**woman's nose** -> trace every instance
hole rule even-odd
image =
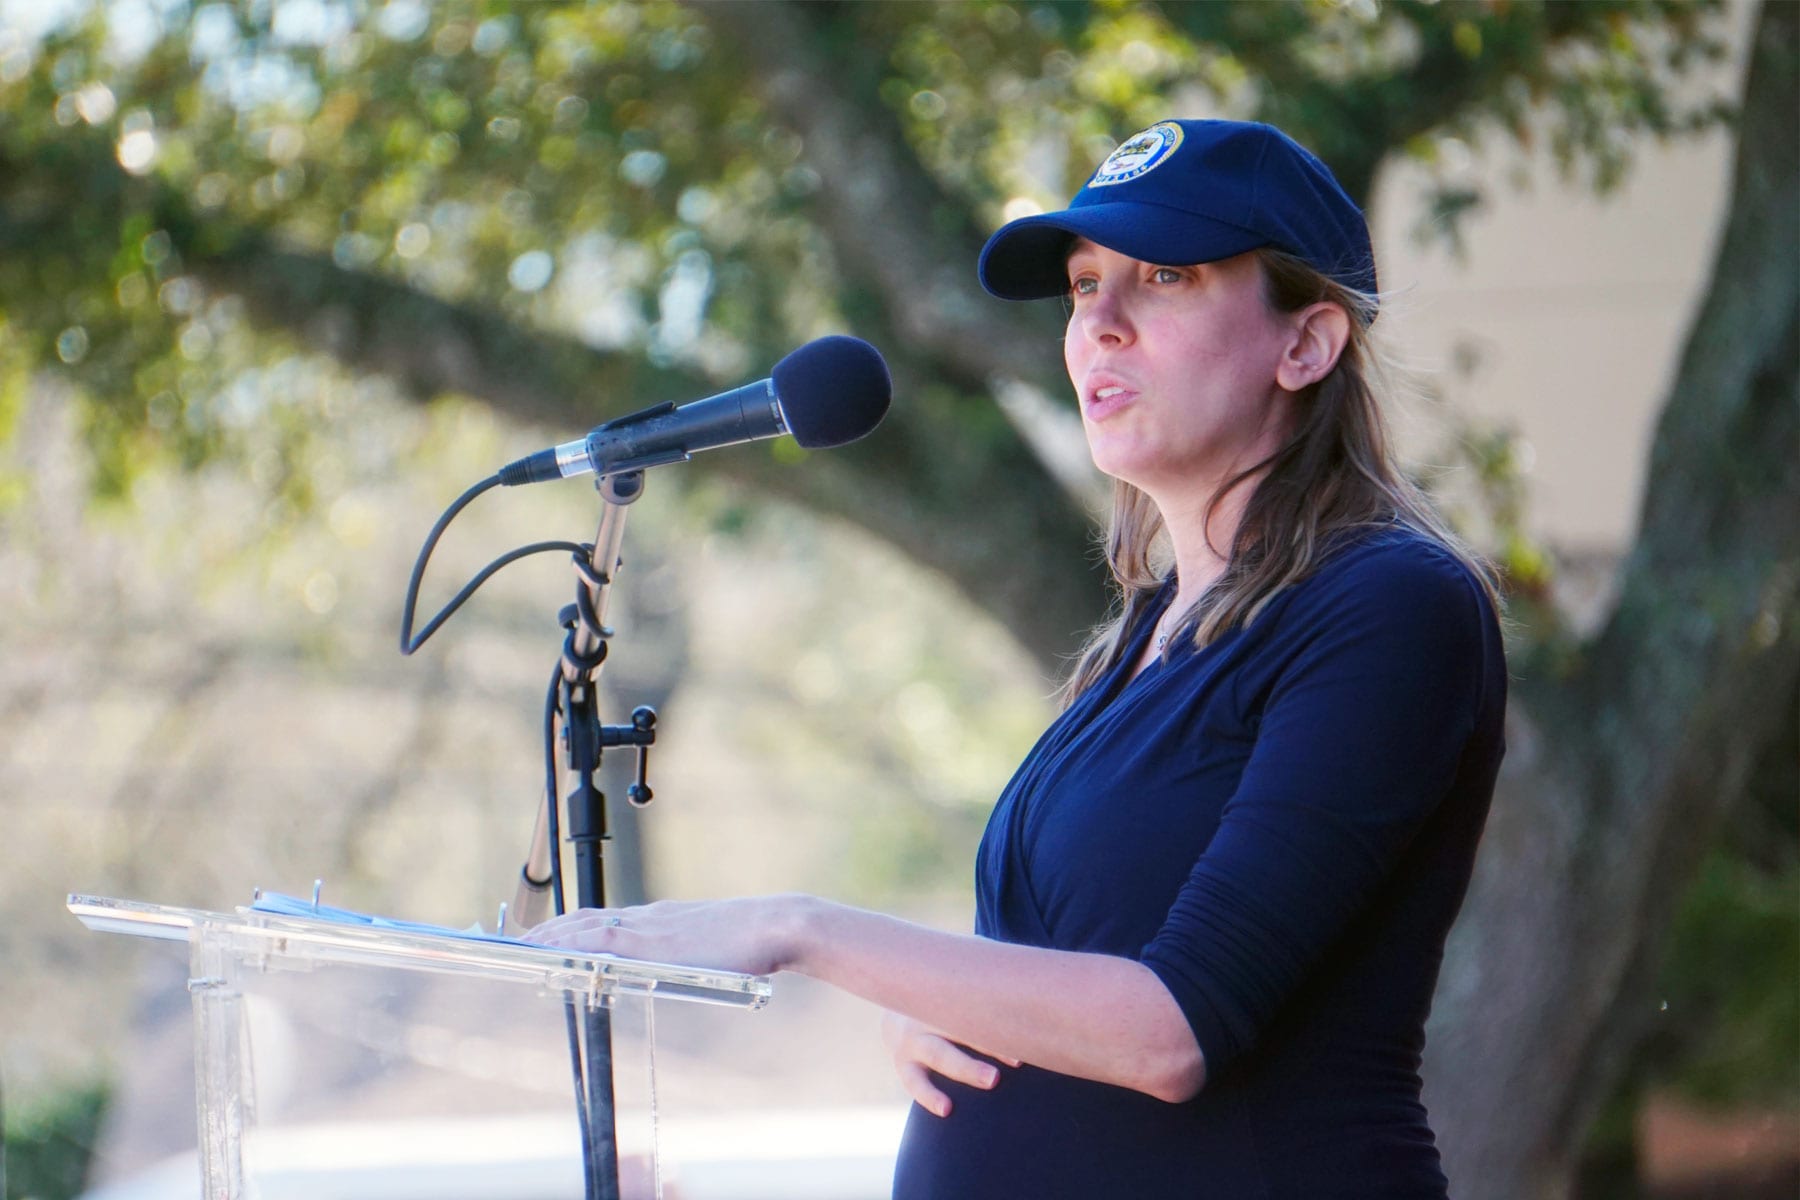
[[[1127,343],[1133,335],[1129,311],[1117,288],[1101,287],[1085,306],[1084,332],[1092,340],[1105,346]]]

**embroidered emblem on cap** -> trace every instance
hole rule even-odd
[[[1172,121],[1164,121],[1126,139],[1103,161],[1085,186],[1096,187],[1117,184],[1141,177],[1168,159],[1180,145],[1184,135],[1180,125]]]

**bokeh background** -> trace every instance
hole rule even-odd
[[[509,568],[413,659],[394,650],[405,573],[436,512],[499,464],[638,407],[735,386],[813,335],[851,331],[881,347],[897,380],[894,413],[868,441],[824,454],[766,442],[656,472],[631,517],[605,686],[615,713],[650,702],[663,712],[650,809],[616,808],[612,888],[620,900],[800,889],[966,929],[973,850],[992,798],[1047,719],[1060,665],[1107,606],[1091,535],[1100,495],[1060,371],[1057,305],[1002,306],[975,287],[974,252],[1001,220],[1061,204],[1118,138],[1167,115],[1272,119],[1318,151],[1370,213],[1388,301],[1381,322],[1418,374],[1395,414],[1410,464],[1509,582],[1514,697],[1509,757],[1473,893],[1448,955],[1427,1058],[1428,1098],[1460,1197],[1792,1197],[1800,1187],[1800,183],[1796,177],[1800,5],[1659,0],[1126,3],[428,3],[4,0],[0,14],[0,1064],[7,1196],[67,1197],[192,1145],[180,956],[83,931],[61,907],[70,890],[221,909],[322,878],[333,902],[448,925],[487,919],[512,889],[540,786],[539,705],[574,577],[550,557]],[[784,978],[768,1012],[673,1034],[724,1120],[765,1111],[899,1112],[870,1007]],[[460,520],[433,562],[427,605],[513,544],[592,536],[598,501],[574,482],[486,496]],[[797,1125],[794,1169],[833,1149]]]

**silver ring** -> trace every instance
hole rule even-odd
[[[617,928],[623,925],[622,918],[618,916],[612,916],[607,919],[606,923],[607,927]]]

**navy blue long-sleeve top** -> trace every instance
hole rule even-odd
[[[1133,676],[1147,639],[1175,590],[1172,580],[1135,615],[1119,662],[1050,725],[994,808],[977,857],[977,933],[997,940],[1138,959],[1164,983],[1188,1020],[1206,1062],[1206,1086],[1181,1104],[1029,1066],[1005,1069],[991,1092],[939,1080],[954,1102],[947,1119],[913,1107],[896,1170],[895,1200],[983,1197],[1269,1200],[1443,1200],[1447,1188],[1419,1092],[1423,1031],[1447,933],[1462,902],[1502,752],[1506,675],[1498,622],[1471,571],[1425,535],[1392,525],[1348,539],[1312,576],[1278,594],[1252,623],[1197,649],[1187,642]]]

